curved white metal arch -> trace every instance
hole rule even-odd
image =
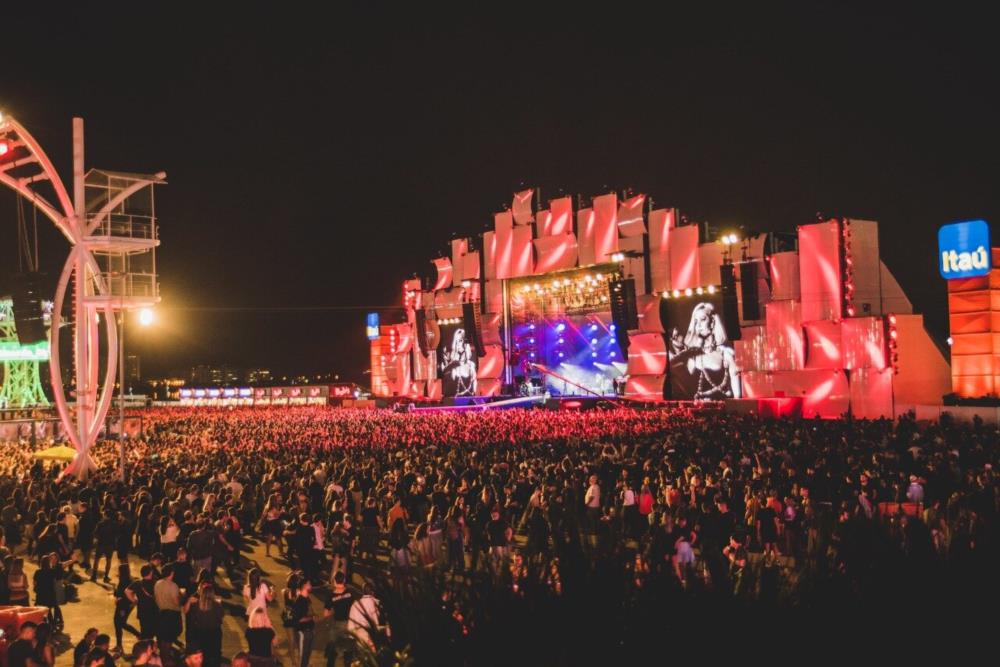
[[[108,297],[110,292],[96,260],[85,242],[87,227],[85,219],[80,219],[63,183],[48,157],[34,138],[11,117],[4,115],[0,128],[15,132],[18,142],[30,153],[31,161],[24,161],[23,165],[36,163],[54,190],[63,212],[27,185],[42,178],[20,179],[0,170],[0,182],[35,204],[56,226],[72,245],[57,286],[52,318],[50,345],[50,369],[55,403],[69,440],[77,451],[77,455],[64,473],[84,477],[96,467],[88,451],[96,440],[111,403],[118,360],[118,342],[113,303],[110,299],[102,308],[88,306],[80,301],[88,281],[92,280],[98,296]],[[78,288],[76,295],[75,321],[77,397],[75,421],[70,412],[62,379],[59,346],[62,311],[70,280],[75,272]],[[98,396],[97,376],[99,363],[98,326],[95,316],[100,309],[105,315],[108,355],[104,380]],[[85,359],[80,358],[79,350],[86,350]]]

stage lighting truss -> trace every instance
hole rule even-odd
[[[610,308],[609,283],[621,278],[620,267],[613,265],[600,265],[587,270],[576,270],[517,282],[512,285],[512,292],[515,309],[537,314],[559,312],[570,314],[579,314]]]
[[[714,285],[709,285],[705,286],[700,286],[693,288],[687,288],[683,290],[676,289],[672,290],[666,290],[659,295],[664,299],[692,297],[692,296],[701,297],[707,295],[714,295],[721,290],[720,286]],[[654,291],[654,296],[657,294]]]
[[[893,370],[894,374],[899,375],[899,369],[898,339],[897,318],[895,314],[890,314],[885,317],[885,326],[886,344],[888,355],[888,364]]]

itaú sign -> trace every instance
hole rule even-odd
[[[989,224],[982,219],[945,225],[939,229],[939,268],[941,276],[946,279],[966,278],[987,275],[991,269],[991,245]]]

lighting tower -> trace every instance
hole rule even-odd
[[[67,472],[84,477],[97,466],[88,453],[104,425],[113,394],[119,353],[115,313],[159,302],[154,249],[159,245],[152,186],[165,182],[166,174],[145,175],[93,170],[85,174],[83,119],[73,118],[73,160],[72,199],[49,158],[33,136],[11,116],[0,114],[0,182],[18,193],[52,221],[72,247],[57,284],[52,315],[49,356],[54,401],[67,435],[78,453]],[[70,405],[61,375],[59,346],[64,304],[68,295],[72,305],[74,404]],[[103,382],[99,377],[101,316],[106,339]]]

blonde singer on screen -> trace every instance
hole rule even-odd
[[[693,309],[687,331],[683,338],[676,329],[672,332],[669,355],[672,373],[688,391],[684,392],[695,399],[706,400],[716,400],[741,397],[741,385],[733,348],[728,343],[728,337],[721,319],[711,303],[701,302]]]
[[[457,328],[453,335],[451,346],[445,349],[441,364],[442,374],[446,375],[454,381],[456,386],[455,396],[470,395],[475,395],[477,388],[477,369],[473,352],[471,346],[466,340],[466,334],[464,328]]]

